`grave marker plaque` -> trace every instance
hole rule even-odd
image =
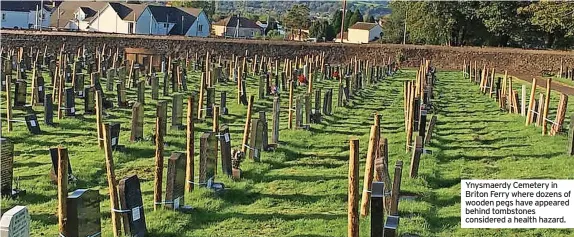
[[[77,189],[67,198],[66,203],[67,221],[65,226],[63,235],[67,237],[94,236],[101,236],[100,209],[100,197],[98,191],[89,189]]]
[[[30,237],[30,216],[28,210],[25,206],[16,206],[5,212],[0,220],[0,236],[5,237]]]
[[[126,235],[130,235],[132,237],[144,237],[147,231],[144,210],[143,205],[142,194],[140,186],[140,182],[137,175],[131,175],[119,181],[118,186],[119,197],[120,203],[122,210],[128,210],[127,214],[129,222],[129,224],[124,223],[124,228]]]
[[[177,210],[184,206],[184,202],[186,166],[186,158],[185,153],[177,152],[173,152],[168,161],[167,177],[166,186],[165,206],[169,209]]]
[[[221,164],[222,172],[227,175],[230,176],[232,175],[232,169],[231,160],[232,156],[231,151],[231,145],[230,134],[229,129],[227,125],[222,125],[220,129],[220,135],[219,140],[220,138],[221,154]]]
[[[120,126],[120,123],[110,123],[110,131],[111,145],[112,149],[116,149],[119,145]]]
[[[138,141],[143,139],[144,115],[144,108],[142,104],[137,102],[133,104],[132,111],[132,116],[131,125],[132,123],[130,141],[133,142]]]
[[[386,237],[396,237],[398,233],[397,228],[398,230],[399,220],[400,220],[399,216],[388,216],[385,223],[384,227],[384,231],[383,236]]]

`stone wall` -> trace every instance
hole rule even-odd
[[[67,49],[75,49],[84,45],[89,49],[94,49],[103,45],[114,48],[137,47],[149,48],[161,53],[185,52],[186,51],[204,53],[209,50],[216,55],[244,55],[247,49],[250,55],[256,54],[284,58],[292,58],[309,54],[318,54],[325,52],[329,63],[338,63],[347,61],[354,57],[361,59],[375,59],[378,63],[390,57],[394,59],[397,53],[402,53],[406,59],[406,66],[414,67],[424,58],[432,60],[433,65],[441,69],[459,69],[464,61],[477,61],[478,65],[497,68],[498,71],[507,70],[514,74],[539,76],[543,70],[557,71],[561,59],[570,67],[574,66],[574,51],[529,50],[502,48],[459,47],[431,46],[380,44],[365,44],[361,45],[351,44],[274,41],[203,38],[193,38],[178,36],[163,36],[121,35],[117,34],[60,32],[48,31],[41,32],[33,31],[4,30],[0,32],[2,47],[31,46],[44,48],[48,44],[48,50],[52,52],[60,48],[64,42]]]

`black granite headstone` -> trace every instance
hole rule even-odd
[[[40,134],[41,132],[41,131],[37,117],[35,114],[29,114],[24,117],[28,130],[33,134]]]
[[[67,88],[65,91],[65,116],[70,117],[75,116],[75,110],[76,112],[75,105],[75,96],[74,89],[72,88]]]
[[[177,210],[184,206],[185,181],[186,171],[186,157],[185,153],[177,152],[173,152],[168,161],[167,177],[166,192],[165,200],[166,206],[170,209]]]
[[[96,105],[95,98],[95,89],[93,86],[89,86],[84,89],[84,114],[95,114],[95,109]]]
[[[15,84],[14,98],[13,107],[21,108],[22,107],[25,105],[26,105],[26,98],[27,82],[23,80],[17,80]]]
[[[126,235],[133,237],[144,237],[147,231],[144,211],[141,188],[140,187],[140,182],[137,175],[131,175],[119,181],[118,186],[119,199],[122,210],[126,210],[129,222],[129,224],[124,227]]]
[[[227,125],[222,125],[220,129],[220,135],[219,140],[220,138],[221,154],[221,164],[222,172],[227,175],[230,176],[232,175],[232,171],[231,160],[232,156],[231,151],[231,144],[229,128]]]
[[[52,94],[45,94],[44,101],[44,123],[47,125],[53,125],[53,109]]]
[[[96,237],[101,236],[100,194],[97,190],[85,189],[78,189],[68,196],[66,203],[67,221],[65,226],[63,235],[67,237],[78,237],[91,236]]]

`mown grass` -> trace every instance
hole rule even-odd
[[[105,120],[122,122],[120,144],[126,145],[126,150],[113,152],[116,168],[116,176],[120,178],[136,173],[142,182],[142,189],[149,236],[345,236],[347,229],[347,183],[349,138],[357,136],[360,140],[361,167],[360,172],[362,178],[368,141],[368,135],[374,112],[382,114],[382,133],[389,141],[389,156],[391,165],[397,160],[404,160],[402,190],[419,196],[413,200],[402,200],[399,206],[401,218],[400,232],[417,234],[421,236],[568,236],[574,234],[568,230],[481,230],[460,228],[460,179],[529,178],[566,179],[574,176],[570,171],[573,167],[574,161],[565,154],[567,140],[565,136],[543,137],[538,127],[524,127],[523,117],[498,111],[496,102],[478,93],[478,87],[461,77],[459,72],[438,72],[435,107],[438,120],[433,140],[427,148],[434,151],[433,155],[423,155],[418,179],[407,178],[411,154],[405,153],[405,141],[402,93],[403,80],[414,79],[414,71],[404,71],[358,93],[351,106],[344,108],[333,107],[334,115],[324,117],[323,123],[311,125],[311,131],[287,130],[287,94],[282,94],[280,145],[276,151],[263,153],[259,163],[248,160],[242,164],[243,180],[236,182],[218,175],[217,180],[225,183],[227,190],[220,195],[201,188],[186,194],[185,203],[196,208],[192,213],[186,214],[165,210],[153,211],[153,185],[154,147],[149,140],[129,144],[131,109],[110,109]],[[95,188],[102,194],[101,208],[104,236],[111,236],[110,212],[103,151],[98,150],[94,115],[58,120],[56,128],[42,125],[43,135],[31,136],[23,125],[16,124],[13,132],[7,133],[3,122],[4,135],[14,142],[16,152],[14,173],[28,194],[16,200],[2,199],[2,209],[8,209],[15,205],[26,205],[30,210],[32,221],[32,236],[53,236],[57,234],[57,207],[56,186],[49,181],[50,162],[48,148],[62,144],[68,148],[72,166],[78,182],[69,188]],[[223,116],[221,124],[229,124],[231,132],[232,145],[238,148],[242,134],[246,108],[237,104],[235,83],[216,85],[216,91],[227,91],[229,115]],[[173,151],[183,151],[185,144],[185,131],[168,130],[165,157]],[[145,135],[151,135],[154,127],[155,102],[147,94],[145,109]],[[265,110],[270,114],[272,98],[256,100],[255,111]],[[211,121],[196,124],[196,144],[201,133],[211,128]],[[322,81],[314,84],[315,88],[333,88],[336,100],[336,82]],[[369,236],[369,218],[361,218],[361,236]],[[248,85],[248,94],[257,94],[257,80],[250,77]],[[192,72],[190,80],[191,89],[198,90],[198,72]],[[77,109],[82,112],[83,104],[77,99]],[[130,99],[135,99],[135,92],[129,92]],[[114,92],[107,95],[115,101]],[[558,99],[554,96],[553,103],[555,108]],[[15,111],[15,118],[24,113]],[[307,89],[299,87],[298,94]]]

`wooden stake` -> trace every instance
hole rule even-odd
[[[364,179],[362,197],[361,212],[361,216],[365,217],[369,214],[370,200],[371,192],[371,188],[373,180],[374,167],[374,163],[376,148],[378,145],[376,140],[377,136],[377,125],[373,125],[371,128],[369,143],[366,161]]]
[[[537,86],[536,82],[536,78],[533,78],[532,83],[530,97],[526,120],[525,125],[527,126],[531,124],[532,122],[533,114],[535,99],[536,88]]]
[[[103,149],[104,147],[103,135],[102,128],[102,112],[103,107],[101,91],[97,90],[95,92],[95,96],[96,104],[95,102],[96,118],[96,125],[98,137],[98,142],[100,149]]]
[[[206,73],[202,73],[201,76],[200,88],[198,104],[197,113],[197,119],[200,120],[202,119],[203,100],[206,82]]]
[[[7,128],[9,132],[13,130],[12,121],[12,104],[11,93],[12,95],[11,88],[11,77],[10,75],[6,75],[6,79],[5,83],[6,89],[6,114],[7,124]]]
[[[213,116],[212,131],[216,134],[218,134],[219,130],[219,119],[220,107],[218,106],[212,105],[213,111]]]
[[[542,120],[542,135],[546,135],[547,133],[547,120],[549,108],[550,99],[551,87],[552,78],[548,78],[547,80],[546,87],[546,96],[544,104]]]
[[[249,99],[248,104],[246,119],[243,136],[241,147],[244,154],[247,152],[247,148],[246,146],[248,143],[249,136],[251,125],[252,109],[254,101],[254,95],[251,95]]]
[[[401,183],[402,171],[403,162],[401,160],[397,160],[395,166],[394,177],[392,189],[391,194],[391,201],[392,199],[390,210],[390,215],[398,215],[398,204],[400,193],[400,187]]]
[[[289,99],[288,116],[288,129],[293,129],[293,92],[293,82],[290,82],[289,85]]]
[[[359,140],[355,138],[350,140],[349,174],[348,172],[348,237],[359,237],[359,215],[358,211],[359,181]]]
[[[58,168],[57,172],[58,188],[58,215],[59,233],[65,234],[66,227],[67,221],[67,199],[68,191],[67,187],[68,183],[68,156],[67,149],[59,145],[58,150]]]
[[[121,223],[120,214],[113,210],[120,210],[119,205],[117,193],[117,183],[114,170],[114,160],[113,162],[111,143],[110,127],[108,123],[103,124],[104,149],[105,153],[106,167],[107,174],[108,188],[110,198],[111,218],[112,222],[112,226],[113,236],[117,237],[121,235]],[[129,224],[129,219],[128,222],[123,224]]]
[[[156,119],[156,128],[155,141],[156,145],[155,158],[155,164],[154,195],[154,210],[158,210],[162,205],[162,193],[163,171],[164,162],[163,151],[164,151],[162,124],[164,122],[162,117],[159,115]]]
[[[194,187],[193,183],[189,183],[194,181],[194,129],[193,114],[194,96],[188,97],[187,112],[187,126],[186,131],[187,129],[186,158],[187,158],[186,163],[186,185],[185,189],[189,192],[193,191]]]

